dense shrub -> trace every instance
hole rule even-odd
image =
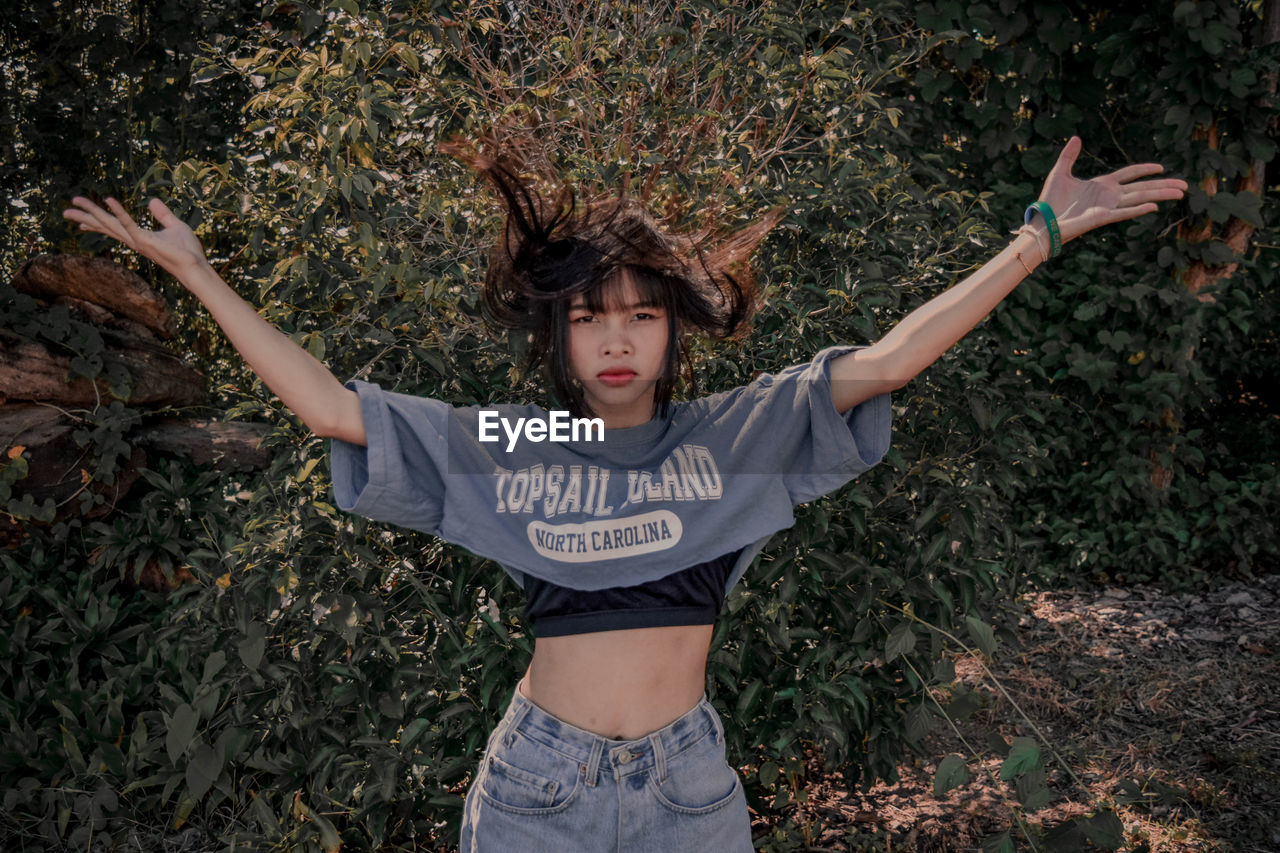
[[[746,343],[700,348],[700,388],[728,388],[839,342],[867,343],[999,248],[1070,131],[1108,164],[1158,158],[1183,175],[1208,155],[1161,122],[1194,96],[1157,55],[1127,71],[1115,36],[1164,26],[1056,5],[1041,14],[1094,28],[1036,26],[1019,11],[957,3],[851,12],[844,4],[775,2],[744,8],[699,0],[658,8],[569,3],[578,36],[564,36],[565,19],[530,5],[335,3],[288,5],[256,27],[230,28],[205,44],[189,71],[192,83],[245,97],[224,154],[187,146],[110,191],[131,204],[158,193],[197,228],[216,267],[246,298],[338,374],[461,404],[515,399],[547,403],[543,388],[511,364],[522,342],[493,339],[480,320],[477,283],[496,220],[473,175],[433,152],[441,139],[493,127],[535,128],[563,171],[586,187],[629,188],[689,228],[725,225],[781,203],[790,213],[757,256],[770,303]],[[271,468],[243,481],[223,482],[186,464],[159,464],[113,522],[38,527],[4,561],[0,631],[9,644],[0,702],[10,732],[1,766],[6,834],[29,847],[126,832],[124,818],[200,824],[241,845],[282,849],[417,849],[453,835],[474,760],[531,650],[517,589],[496,566],[435,539],[340,513],[330,503],[325,450],[244,367],[197,305],[171,287],[196,359],[228,417],[270,421]],[[1082,239],[895,398],[895,445],[884,463],[838,493],[800,509],[795,528],[778,536],[733,595],[713,641],[708,682],[756,809],[773,814],[790,803],[813,755],[865,782],[886,776],[937,720],[925,687],[950,684],[941,629],[990,651],[1010,598],[1029,577],[1074,569],[1140,578],[1166,574],[1176,560],[1197,570],[1234,548],[1241,567],[1275,547],[1275,532],[1250,521],[1276,491],[1273,458],[1241,444],[1263,419],[1216,401],[1273,363],[1275,318],[1253,298],[1275,289],[1274,263],[1253,255],[1203,303],[1168,277],[1201,250],[1169,233],[1174,211]],[[115,581],[155,555],[199,578],[168,601],[121,592]],[[1259,53],[1245,55],[1256,76],[1213,114],[1248,146],[1260,124],[1244,115],[1265,67]],[[10,296],[5,310],[34,334],[71,341]],[[1151,450],[1174,475],[1168,489],[1151,490]],[[1199,344],[1202,331],[1226,325],[1252,336]],[[9,511],[22,516],[20,477],[3,478]],[[1124,78],[1126,89],[1077,85],[1096,72]],[[1024,58],[1047,49],[1058,61],[1042,69]],[[1202,210],[1253,212],[1210,199]],[[131,421],[117,404],[117,440]],[[1170,49],[1196,40],[1165,34]],[[1033,803],[1044,786],[1020,785]]]
[[[1077,171],[1087,178],[1129,162],[1158,162],[1193,185],[1186,203],[1069,244],[1066,256],[1018,288],[971,343],[1002,348],[1001,373],[1019,372],[1034,384],[1022,411],[1042,424],[1035,437],[1043,451],[1008,521],[1019,538],[1044,540],[1038,558],[1059,583],[1087,580],[1153,581],[1179,587],[1275,567],[1280,535],[1271,519],[1280,500],[1275,418],[1280,409],[1272,378],[1279,366],[1275,201],[1264,192],[1276,184],[1275,82],[1280,46],[1266,43],[1257,5],[1211,0],[1121,10],[1111,3],[1061,2],[1026,7],[1010,0],[981,4],[943,0],[918,5],[917,22],[928,29],[958,33],[894,91],[893,103],[902,108],[901,139],[930,153],[910,164],[922,181],[937,180],[968,193],[990,190],[990,207],[1011,223],[1034,194],[1067,135],[1080,134],[1088,156]]]

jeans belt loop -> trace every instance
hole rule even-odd
[[[523,720],[533,707],[532,703],[526,698],[520,695],[517,688],[517,693],[513,698],[507,714],[499,728],[503,730],[502,735],[504,742],[516,731]]]
[[[665,749],[660,736],[656,732],[647,736],[653,752],[656,771],[659,783],[665,782],[668,774],[666,755]]]
[[[704,696],[701,703],[715,730],[719,744],[724,745],[725,741],[723,723],[718,713],[715,709]]]
[[[597,783],[600,763],[604,750],[604,739],[600,737],[593,738],[590,755],[585,766],[585,782],[590,787],[595,787]]]

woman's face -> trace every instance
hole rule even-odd
[[[653,418],[655,389],[664,369],[669,336],[666,312],[656,304],[644,304],[630,272],[624,268],[604,293],[606,310],[592,314],[583,295],[575,296],[568,309],[570,370],[582,385],[585,400],[595,414],[604,420],[606,428],[613,429],[640,425]]]

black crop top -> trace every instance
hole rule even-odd
[[[647,627],[714,624],[723,600],[725,583],[742,549],[643,584],[590,591],[562,587],[525,573],[524,588],[527,598],[526,614],[537,637],[565,636],[600,631]]]

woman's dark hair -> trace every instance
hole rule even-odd
[[[568,352],[568,304],[580,293],[592,314],[603,310],[623,268],[630,272],[642,301],[663,307],[668,319],[668,346],[664,369],[654,391],[660,414],[664,418],[682,368],[691,389],[695,384],[683,337],[696,330],[718,340],[743,336],[757,307],[757,288],[748,260],[758,243],[776,224],[783,212],[776,209],[704,249],[704,240],[664,231],[642,204],[627,195],[580,204],[572,188],[554,178],[533,179],[522,176],[522,162],[508,149],[489,155],[464,142],[442,143],[442,152],[460,159],[488,179],[506,208],[504,231],[491,250],[483,292],[486,315],[495,325],[531,334],[526,370],[541,364],[557,400],[576,416],[591,414],[580,385],[571,374]],[[548,197],[541,186],[549,183],[554,189]]]

